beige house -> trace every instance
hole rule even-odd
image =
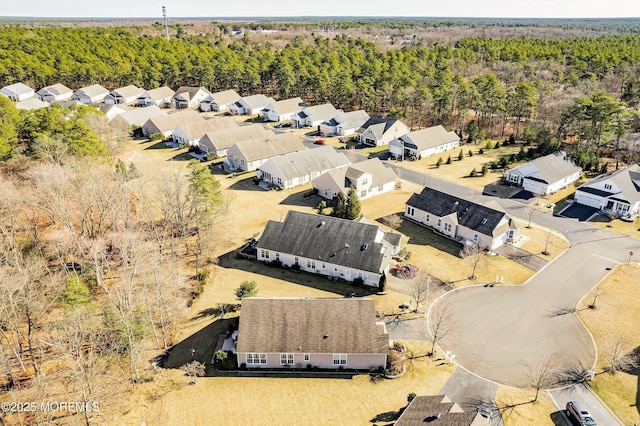
[[[425,186],[421,194],[413,194],[406,203],[404,216],[422,225],[433,229],[449,238],[468,245],[476,244],[485,249],[492,250],[504,244],[517,241],[520,237],[520,227],[518,223],[507,215],[497,204],[491,207],[460,198]]]
[[[172,89],[167,86],[163,86],[158,88],[146,91],[138,98],[136,104],[141,107],[146,107],[151,105],[155,105],[161,107],[171,104],[171,100],[175,93]]]
[[[266,136],[255,139],[242,141],[235,144],[227,150],[227,156],[224,161],[225,166],[232,171],[253,171],[257,169],[270,158],[292,152],[299,151],[306,149],[302,143],[301,138],[297,135],[291,133],[275,134],[270,130]]]
[[[407,125],[396,119],[380,116],[372,116],[358,129],[355,132],[359,141],[364,144],[376,147],[388,144],[393,140],[405,135],[410,132],[410,128]]]
[[[150,118],[161,116],[167,114],[156,106],[152,104],[152,106],[145,108],[136,108],[129,110],[114,117],[114,122],[120,121],[125,122],[128,126],[140,127],[146,123]]]
[[[227,155],[227,151],[230,147],[239,142],[265,137],[271,133],[266,130],[263,125],[255,123],[236,128],[207,132],[199,142],[200,149],[208,154],[210,153],[214,154],[218,157],[223,157]]]
[[[58,83],[53,85],[48,86],[41,89],[36,93],[37,98],[43,101],[50,103],[56,101],[64,101],[72,99],[73,94],[72,90],[62,84]]]
[[[303,108],[304,104],[301,98],[297,97],[288,99],[275,102],[269,103],[260,114],[264,121],[278,122],[290,119],[294,114],[298,112]]]
[[[76,100],[86,105],[94,103],[102,102],[109,93],[107,89],[102,86],[98,84],[87,86],[79,89],[74,93],[71,99]]]
[[[204,112],[214,111],[219,112],[228,110],[230,105],[237,101],[241,98],[239,94],[234,90],[227,90],[223,91],[217,92],[206,97],[200,104],[200,110]]]
[[[198,146],[201,139],[209,132],[227,129],[237,129],[238,125],[231,117],[222,117],[215,119],[207,120],[199,116],[200,120],[190,120],[186,122],[181,122],[173,133],[173,140],[182,145]]]
[[[313,368],[358,370],[385,369],[389,348],[389,339],[383,322],[376,322],[375,302],[371,299],[358,298],[314,299],[306,298],[288,299],[266,298],[246,298],[242,303],[236,349],[238,367],[254,368],[301,369]]]
[[[183,86],[177,89],[173,95],[172,102],[173,107],[177,109],[194,108],[199,107],[201,102],[211,95],[209,91],[203,87],[195,87]]]
[[[201,122],[203,119],[196,110],[185,110],[176,113],[153,117],[146,121],[142,126],[142,131],[144,135],[148,137],[158,133],[162,134],[164,139],[172,139],[173,133],[178,126],[190,122]]]
[[[331,170],[313,179],[312,186],[318,190],[318,195],[330,200],[334,198],[337,194],[341,192],[346,195],[351,187],[355,188],[361,200],[369,198],[391,191],[395,189],[398,177],[392,169],[385,167],[378,158],[373,158],[368,160],[355,163]]]
[[[127,105],[134,104],[137,100],[145,91],[145,90],[134,85],[129,85],[127,86],[112,90],[108,95],[104,97],[104,103],[109,104],[123,104]]]

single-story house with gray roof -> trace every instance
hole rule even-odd
[[[7,97],[15,102],[19,102],[35,97],[35,91],[30,87],[20,82],[5,86],[0,89],[0,94]]]
[[[134,85],[130,85],[123,87],[112,90],[108,95],[104,97],[104,103],[109,104],[122,104],[129,105],[135,103],[139,97],[145,92],[145,90]]]
[[[296,128],[311,127],[319,126],[323,122],[336,116],[342,110],[337,110],[331,103],[325,103],[327,104],[316,105],[304,108],[304,109],[291,116],[292,127]]]
[[[199,148],[208,154],[213,152],[218,157],[223,157],[227,155],[227,150],[236,143],[247,140],[257,139],[271,134],[265,129],[263,125],[256,123],[235,128],[219,130],[206,133],[199,142]]]
[[[369,118],[360,128],[355,131],[359,141],[364,144],[376,147],[388,144],[394,139],[396,139],[410,132],[410,128],[408,126],[397,119],[374,115]]]
[[[356,130],[362,126],[370,117],[364,110],[356,110],[358,111],[345,112],[341,112],[332,118],[323,122],[319,126],[319,131],[325,136],[348,136],[354,134]]]
[[[619,217],[631,217],[640,212],[640,166],[636,163],[613,172],[604,174],[577,188],[575,195],[575,202],[589,206]]]
[[[270,158],[256,170],[256,176],[269,184],[286,189],[312,182],[311,181],[326,172],[349,164],[349,161],[345,155],[336,151],[332,146],[324,146],[319,148],[309,149],[288,153],[283,155]]]
[[[236,91],[231,89],[232,90],[227,90],[213,93],[208,96],[202,101],[200,103],[200,110],[204,112],[213,111],[224,111],[228,110],[230,105],[239,100],[241,97]]]
[[[301,138],[297,135],[290,133],[276,134],[271,131],[267,131],[267,135],[254,139],[241,141],[236,143],[227,150],[227,156],[223,162],[231,171],[254,171],[272,157],[283,155],[292,152],[300,151],[306,149],[302,143]]]
[[[71,99],[76,100],[86,105],[103,101],[105,97],[109,94],[108,90],[102,86],[98,84],[94,84],[89,86],[83,87],[77,90],[73,95]]]
[[[375,225],[361,221],[356,221],[293,211],[289,211],[282,222],[272,221],[268,222],[257,244],[257,260],[265,262],[279,261],[284,266],[299,268],[301,270],[351,282],[359,279],[367,286],[378,287],[388,272],[391,257],[398,252],[400,244],[400,234],[387,232]]]
[[[158,88],[146,91],[141,95],[137,98],[136,105],[142,107],[146,107],[151,105],[155,105],[161,107],[171,104],[171,100],[175,93],[172,89],[167,86],[163,86]]]
[[[275,102],[275,100],[262,94],[258,94],[241,98],[229,106],[229,112],[233,115],[253,115],[259,113],[268,105]]]
[[[377,321],[374,300],[365,298],[247,298],[242,301],[236,347],[236,352],[238,367],[257,368],[308,368],[364,370],[385,368],[389,350],[389,338],[383,321]]]
[[[394,424],[394,426],[422,426],[432,422],[436,425],[443,426],[485,426],[490,423],[476,410],[469,411],[465,412],[460,406],[445,395],[435,395],[433,396],[416,396],[402,412],[400,416]]]
[[[447,131],[441,124],[433,127],[413,131],[392,140],[389,144],[389,152],[397,158],[411,158],[409,157],[421,158],[449,151],[458,148],[460,144],[460,138],[454,131]]]
[[[455,196],[426,186],[420,194],[413,194],[406,203],[404,216],[422,225],[433,229],[447,237],[465,244],[477,244],[485,249],[492,250],[506,243],[517,241],[520,236],[520,227],[518,223],[507,215],[497,204],[491,207],[460,198]]]
[[[304,107],[304,103],[301,98],[297,97],[295,98],[287,99],[269,103],[260,114],[264,121],[278,122],[290,119],[294,114],[298,112]]]
[[[199,107],[201,102],[205,100],[211,94],[206,88],[202,87],[180,86],[175,92],[171,101],[174,108],[178,109],[193,108]]]
[[[36,92],[37,98],[43,101],[50,103],[54,101],[61,101],[70,100],[73,95],[73,91],[64,85],[59,83],[42,88]]]
[[[555,192],[578,180],[583,170],[572,161],[564,152],[560,151],[555,153],[540,157],[531,161],[507,171],[506,180],[511,184],[521,186],[525,190],[537,195],[547,195]]]

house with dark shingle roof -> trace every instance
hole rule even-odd
[[[555,192],[578,180],[583,170],[572,161],[564,152],[560,151],[536,159],[515,168],[508,170],[506,180],[511,184],[522,186],[523,189],[534,194],[547,195]]]
[[[438,154],[458,148],[460,142],[460,138],[454,131],[447,131],[443,126],[439,125],[411,132],[391,141],[389,147],[389,152],[398,158],[420,157],[420,158]]]
[[[379,227],[363,221],[355,221],[294,211],[289,211],[283,222],[269,221],[257,245],[257,259],[264,262],[278,261],[284,266],[299,268],[301,270],[351,282],[360,278],[365,285],[377,287],[387,274],[391,257],[398,252],[400,244],[400,234],[386,232]]]
[[[237,362],[239,367],[245,366],[249,368],[299,368],[346,369],[367,370],[385,368],[390,342],[383,322],[376,322],[375,304],[372,299],[358,298],[314,299],[246,298],[242,302],[236,348]]]
[[[383,163],[377,157],[331,170],[319,176],[312,181],[313,188],[318,189],[318,195],[330,200],[333,199],[340,191],[346,196],[351,186],[357,191],[358,195],[361,200],[369,198],[391,191],[395,189],[398,177],[394,171],[390,168],[385,167]]]
[[[637,163],[610,173],[604,174],[581,186],[575,191],[575,202],[589,206],[620,217],[628,217],[632,216],[640,211],[640,167]]]
[[[397,426],[421,426],[433,422],[434,425],[445,426],[478,426],[487,424],[487,419],[483,418],[477,411],[466,412],[457,404],[445,395],[436,395],[434,396],[416,396],[404,410],[394,425]]]
[[[520,226],[511,218],[496,204],[495,208],[469,201],[431,188],[425,187],[420,194],[413,194],[406,203],[404,216],[424,226],[431,228],[448,237],[464,244],[476,244],[487,249],[492,250],[506,243],[517,241],[520,236]]]
[[[325,136],[346,136],[354,134],[357,129],[363,126],[370,117],[364,110],[355,110],[357,111],[341,112],[328,120],[322,122],[319,126],[319,131]]]
[[[349,161],[345,155],[337,151],[331,146],[324,146],[316,148],[297,151],[270,158],[256,170],[256,177],[271,185],[286,189],[305,184],[310,182],[315,178],[328,171],[348,165]]]
[[[174,94],[171,102],[174,108],[178,109],[193,108],[199,107],[200,103],[212,94],[204,87],[199,87],[181,86]]]
[[[355,131],[359,141],[364,144],[376,147],[388,144],[394,139],[396,139],[410,132],[410,128],[408,126],[397,119],[374,115],[367,120],[360,128]]]

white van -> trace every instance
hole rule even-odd
[[[579,401],[569,401],[566,405],[566,414],[569,419],[573,422],[577,422],[578,425],[583,426],[596,426],[596,422],[583,404]]]

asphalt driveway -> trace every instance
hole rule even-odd
[[[579,204],[575,203],[570,205],[562,211],[559,215],[564,217],[569,218],[577,219],[582,222],[586,221],[594,214],[598,212],[598,210],[592,207],[586,206]]]

